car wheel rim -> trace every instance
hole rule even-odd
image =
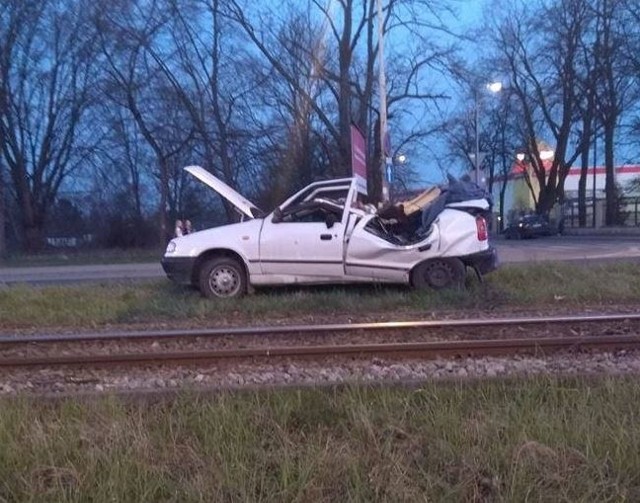
[[[209,277],[209,287],[214,294],[219,297],[230,297],[238,293],[241,284],[239,272],[234,268],[226,266],[222,266],[213,269]]]
[[[437,288],[442,288],[447,286],[451,284],[453,276],[451,269],[447,264],[443,263],[437,263],[430,266],[426,272],[426,278],[429,284]]]

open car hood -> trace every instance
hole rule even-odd
[[[199,166],[188,166],[183,169],[211,188],[228,201],[241,213],[250,218],[260,218],[264,216],[264,213],[252,203],[237,192],[225,183],[203,168]]]

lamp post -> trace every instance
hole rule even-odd
[[[401,173],[400,168],[408,163],[408,156],[404,153],[399,153],[390,158],[390,163],[387,168],[393,168],[393,175],[392,179],[389,183],[389,187],[390,199],[392,195],[396,195],[396,190],[400,187],[406,190],[406,185],[402,179],[400,173]]]
[[[474,163],[475,179],[475,184],[480,185],[480,153],[479,130],[479,109],[480,99],[477,88],[474,92],[474,103],[475,141]],[[497,81],[486,84],[486,89],[493,93],[497,93],[501,91],[503,87],[501,81]]]
[[[387,167],[385,147],[386,142],[387,122],[386,78],[385,74],[384,57],[384,24],[382,10],[382,0],[377,0],[378,47],[379,67],[379,72],[378,76],[379,80],[380,118],[380,146],[381,158],[380,163],[381,185],[381,198],[383,204],[389,201],[389,185],[387,179]]]

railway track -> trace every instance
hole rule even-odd
[[[349,358],[364,358],[381,357],[390,359],[458,357],[493,355],[507,355],[519,353],[547,354],[559,351],[591,350],[640,349],[640,314],[618,314],[610,315],[510,318],[471,320],[416,321],[400,322],[222,328],[198,330],[177,330],[29,336],[31,337],[0,336],[0,371],[28,367],[84,367],[172,365],[231,362],[246,360]],[[422,340],[386,342],[367,342],[366,338],[376,334],[391,334],[402,337],[410,331],[419,333]],[[439,340],[429,340],[432,331],[447,332],[451,337]],[[586,328],[609,327],[601,333],[585,335]],[[345,340],[355,334],[359,337],[355,342],[329,340],[338,336]],[[224,341],[223,345],[211,348],[210,341]],[[317,337],[325,337],[328,343],[318,344]],[[252,338],[260,344],[247,345],[246,340]],[[300,343],[310,336],[316,337],[312,342]],[[162,349],[166,342],[173,342],[174,346]],[[292,342],[284,344],[283,338],[292,337]],[[187,347],[175,348],[176,340]],[[495,338],[496,331],[501,331],[501,337]],[[517,331],[518,337],[508,336]],[[230,348],[229,339],[234,341]]]

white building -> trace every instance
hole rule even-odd
[[[502,177],[496,179],[493,185],[494,211],[499,214],[500,194],[505,182],[504,215],[508,221],[510,216],[521,211],[528,211],[535,209],[535,201],[533,193],[538,193],[538,182],[534,175],[530,172],[529,178],[531,183],[531,189],[527,183],[525,176],[527,167],[525,163],[517,160],[506,180]],[[624,196],[627,200],[627,211],[631,217],[627,222],[628,225],[638,225],[638,203],[640,199],[640,193],[631,192],[629,186],[631,181],[640,178],[640,165],[623,165],[615,168],[616,183],[621,187]],[[589,167],[587,172],[586,193],[588,204],[589,222],[591,222],[593,196],[595,187],[597,226],[603,225],[606,175],[605,167]],[[571,167],[564,184],[566,206],[565,211],[565,217],[577,212],[578,187],[582,168],[578,167]],[[546,161],[549,165],[552,161]]]

